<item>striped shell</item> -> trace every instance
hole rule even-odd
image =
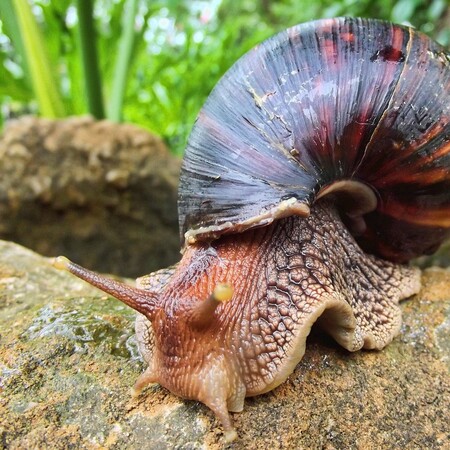
[[[189,139],[181,172],[179,198],[180,228],[188,243],[267,224],[280,216],[291,214],[308,214],[308,208],[320,196],[346,180],[354,180],[356,186],[369,186],[377,201],[356,213],[364,216],[365,230],[358,239],[364,249],[395,261],[405,261],[420,254],[432,252],[450,233],[450,54],[424,35],[410,28],[370,19],[339,18],[321,20],[296,26],[280,33],[247,53],[225,74],[211,94],[200,113]]]

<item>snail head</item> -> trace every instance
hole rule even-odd
[[[157,382],[182,398],[199,400],[212,409],[223,425],[226,439],[231,440],[235,438],[235,431],[232,426],[228,411],[242,411],[245,393],[236,359],[231,349],[223,345],[223,340],[217,338],[223,325],[217,316],[228,314],[222,310],[233,297],[233,287],[228,283],[214,281],[214,270],[206,262],[204,276],[192,268],[191,256],[188,251],[178,266],[156,272],[138,279],[137,283],[138,287],[134,287],[84,268],[64,257],[55,258],[53,265],[57,268],[65,270],[118,299],[139,313],[136,323],[136,333],[140,351],[148,366],[135,383],[133,394],[138,395],[144,387]],[[200,257],[201,264],[205,264],[205,258]]]

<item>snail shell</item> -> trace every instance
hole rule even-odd
[[[299,25],[282,32],[253,49],[238,61],[217,84],[200,113],[189,140],[180,177],[179,202],[180,228],[188,243],[267,224],[276,218],[290,213],[307,215],[309,206],[317,199],[331,191],[344,193],[348,218],[352,219],[359,243],[366,250],[393,261],[404,262],[418,255],[433,252],[448,235],[450,228],[450,56],[444,49],[414,29],[372,19],[339,18],[322,20]]]

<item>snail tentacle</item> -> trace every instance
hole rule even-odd
[[[192,324],[198,328],[204,327],[211,323],[213,319],[213,315],[219,305],[232,299],[233,294],[233,290],[232,286],[226,283],[218,283],[211,294],[206,300],[193,304],[191,312],[188,319]]]
[[[157,383],[157,379],[154,372],[152,367],[150,365],[137,379],[132,389],[132,397],[138,397],[142,390],[146,387]]]
[[[60,270],[65,270],[116,298],[147,317],[149,320],[153,317],[156,311],[160,308],[159,302],[159,298],[154,291],[139,289],[89,270],[71,261],[64,257],[60,256],[53,260],[54,267]]]

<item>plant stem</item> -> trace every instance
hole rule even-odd
[[[79,32],[82,58],[82,62],[89,112],[98,119],[102,119],[105,117],[103,104],[102,87],[98,63],[97,48],[97,43],[93,17],[93,5],[92,0],[77,0],[77,8],[79,23]]]
[[[123,26],[123,30],[120,38],[114,73],[110,102],[108,109],[108,119],[118,122],[122,120],[122,110],[124,98],[126,90],[126,84],[136,37],[136,33],[134,29],[135,18],[137,10],[138,0],[129,0],[124,7]]]
[[[27,62],[25,69],[29,70],[28,76],[31,81],[32,87],[37,100],[41,115],[52,118],[65,116],[64,107],[52,69],[51,71],[52,66],[42,36],[27,0],[13,0],[14,7],[17,17],[17,22],[22,43],[16,43],[23,46]]]

